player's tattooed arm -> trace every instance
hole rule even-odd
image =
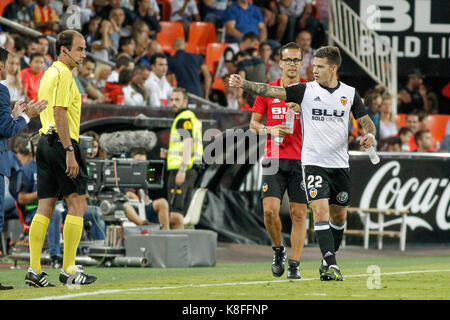
[[[376,135],[376,128],[373,122],[369,116],[367,115],[365,115],[358,119],[358,120],[366,135],[370,133],[371,134],[374,136]]]
[[[261,96],[266,97],[277,98],[281,100],[285,100],[287,99],[285,87],[280,87],[268,85],[263,83],[258,83],[245,80],[243,80],[242,87],[244,90],[255,94]]]

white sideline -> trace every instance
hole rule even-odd
[[[269,280],[271,281],[262,281],[240,282],[223,283],[213,284],[198,284],[196,285],[192,284],[188,285],[172,286],[153,287],[141,288],[119,289],[100,290],[96,291],[88,292],[84,292],[72,294],[56,296],[51,296],[29,299],[30,300],[44,300],[65,299],[76,298],[84,296],[92,296],[104,294],[119,293],[140,291],[157,290],[177,289],[186,288],[214,287],[219,286],[249,285],[262,284],[277,283],[290,282],[294,280]],[[442,270],[428,270],[406,271],[395,272],[385,273],[380,273],[380,276],[389,275],[409,274],[420,273],[450,272],[450,269],[446,269]],[[372,275],[374,274],[358,274],[356,275],[344,275],[344,278],[361,277]],[[295,280],[293,281],[303,281],[320,280],[317,278],[304,278],[306,279]]]

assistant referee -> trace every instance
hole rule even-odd
[[[76,252],[80,241],[83,227],[83,217],[87,207],[86,198],[86,182],[87,174],[85,161],[78,146],[81,114],[81,97],[71,70],[82,64],[86,56],[86,44],[83,35],[73,30],[67,30],[58,34],[56,41],[56,51],[59,58],[45,73],[41,81],[38,94],[39,100],[45,99],[49,102],[46,109],[41,113],[40,118],[42,125],[36,156],[37,168],[37,178],[38,208],[31,224],[29,233],[30,265],[24,281],[31,286],[38,287],[54,286],[46,280],[46,273],[41,270],[41,254],[49,222],[58,200],[64,198],[68,207],[68,213],[65,220],[63,233],[64,245],[63,264],[59,278],[60,282],[64,284],[89,284],[97,281],[95,276],[85,274],[81,267],[75,265]]]

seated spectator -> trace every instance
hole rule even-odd
[[[306,30],[301,30],[297,35],[295,42],[299,45],[302,50],[303,54],[303,62],[302,67],[300,71],[300,77],[306,79],[307,77],[306,73],[308,68],[313,65],[314,53],[313,49],[311,47],[312,37],[310,32]]]
[[[253,0],[253,5],[257,6],[261,9],[266,27],[270,30],[277,25],[277,19],[279,12],[277,1],[269,0]],[[272,39],[274,37],[267,37]]]
[[[207,22],[211,22],[215,24],[216,28],[222,28],[224,23],[223,16],[228,5],[228,0],[202,0],[203,7],[202,14],[202,20]]]
[[[49,48],[49,42],[46,36],[41,36],[37,38],[38,44],[39,44],[37,52],[41,53],[44,57],[44,60],[45,64],[44,71],[48,69],[52,64],[53,63],[53,59],[49,53],[48,54]]]
[[[188,92],[207,99],[209,98],[212,81],[211,73],[205,63],[204,59],[201,55],[185,52],[185,39],[178,38],[174,42],[175,55],[168,58],[169,70],[174,73],[179,87],[185,88]],[[203,76],[204,82],[202,91],[202,82],[200,76],[200,71]]]
[[[380,141],[382,141],[397,135],[398,133],[397,123],[392,111],[392,99],[389,94],[385,94],[380,109],[380,120],[379,137]]]
[[[227,104],[226,105],[227,108],[233,110],[238,110],[241,103],[242,104],[243,99],[240,95],[238,88],[234,88],[229,86],[229,79],[230,75],[228,74],[226,75],[225,75],[223,79],[225,88],[225,92],[224,92],[226,99]]]
[[[257,49],[259,45],[259,39],[258,35],[252,32],[249,32],[244,35],[241,42],[237,43],[230,43],[224,51],[224,52],[218,63],[216,72],[215,77],[222,78],[228,74],[232,74],[236,72],[236,66],[233,62],[234,55],[235,55],[240,51],[244,51],[248,49],[253,48]]]
[[[368,114],[375,126],[376,130],[376,135],[375,137],[377,142],[379,142],[380,120],[380,108],[383,100],[382,99],[382,95],[377,91],[372,89],[367,91],[367,92],[364,96],[364,103],[368,108]]]
[[[96,3],[97,7],[98,7],[97,11],[99,15],[102,19],[108,19],[110,15],[111,10],[115,8],[122,7],[125,13],[125,26],[131,26],[133,23],[135,19],[135,14],[129,9],[125,6],[121,6],[121,0],[109,0],[107,5],[102,7]]]
[[[319,15],[319,21],[323,26],[325,30],[328,30],[329,19],[328,4],[328,0],[315,0],[317,8]]]
[[[92,51],[91,48],[92,44],[96,39],[97,41],[97,35],[100,29],[100,24],[102,20],[100,16],[95,16],[87,23],[83,25],[82,29],[82,33],[84,36],[86,43],[86,51]]]
[[[35,38],[30,38],[25,40],[26,51],[25,52],[21,59],[21,68],[22,70],[29,67],[30,59],[31,55],[35,54],[33,53],[38,53],[39,47],[39,43],[37,39]],[[16,44],[20,45],[20,41]]]
[[[428,103],[427,94],[427,90],[423,83],[423,76],[419,70],[415,70],[413,73],[409,74],[407,83],[405,87],[399,91],[397,98],[398,98],[398,113],[407,113],[411,112],[415,110],[420,111],[430,112],[430,107]]]
[[[95,70],[95,75],[94,79],[93,84],[98,90],[102,91],[105,87],[107,80],[111,74],[112,70],[110,66],[105,64],[99,63],[98,63]]]
[[[416,152],[436,152],[433,148],[433,141],[432,136],[430,130],[422,130],[415,133],[415,139],[417,146]]]
[[[278,0],[279,7],[278,24],[275,41],[276,40],[281,43],[293,41],[295,34],[299,30],[306,29],[313,37],[320,22],[312,16],[313,7],[312,4],[312,0]]]
[[[161,32],[161,27],[159,23],[159,16],[160,12],[159,7],[155,0],[136,0],[134,12],[138,20],[140,20],[146,23],[149,29],[149,35],[151,39],[156,39],[156,33]]]
[[[418,131],[430,129],[428,126],[429,126],[428,114],[426,112],[421,111],[417,112],[417,113],[419,120],[419,122]]]
[[[144,77],[145,70],[141,69],[141,66],[136,66],[135,70],[133,71],[133,75],[131,80],[129,84],[123,87],[122,87],[124,98],[124,104],[131,106],[147,106],[147,101],[148,95],[143,85],[146,79]],[[120,80],[120,74],[119,77]]]
[[[226,37],[226,42],[238,42],[243,39],[244,35],[249,32],[252,32],[259,36],[261,42],[267,40],[267,30],[260,8],[248,2],[250,0],[238,0],[226,8],[224,15],[224,19],[227,36]]]
[[[401,141],[401,151],[408,152],[412,151],[411,150],[409,143],[409,142],[413,136],[411,129],[410,129],[406,127],[403,127],[399,129],[398,135]]]
[[[87,99],[82,103],[105,103],[107,100],[100,90],[94,85],[94,73],[96,62],[92,58],[88,57],[84,59],[83,64],[79,68],[79,72],[78,79],[87,95]]]
[[[107,80],[107,82],[113,82],[117,83],[119,79],[119,74],[122,70],[126,69],[130,70],[134,70],[135,65],[133,60],[131,57],[127,56],[121,56],[116,59],[115,69],[113,70]]]
[[[118,82],[107,82],[105,87],[103,91],[103,94],[108,97],[110,102],[114,104],[120,105],[125,104],[125,98],[123,88],[130,86],[133,75],[133,70],[124,69],[119,72],[119,78]]]
[[[176,212],[170,212],[169,205],[165,198],[160,198],[152,201],[146,193],[145,200],[146,220],[143,220],[137,213],[133,206],[129,202],[125,203],[125,214],[128,219],[138,225],[147,225],[151,223],[162,224],[162,230],[177,229],[184,229],[183,215]],[[133,160],[142,161],[148,160],[147,158],[145,150],[133,150],[131,154]],[[139,196],[136,194],[135,190],[127,190],[126,194],[128,199],[135,200],[140,200]]]
[[[150,39],[150,30],[146,23],[140,20],[137,20],[133,25],[132,33],[132,37],[134,40],[136,47],[136,51],[139,46],[139,54],[136,52],[134,53],[139,57],[132,56],[135,58],[135,62],[140,59],[143,55],[143,53],[148,47]]]
[[[200,21],[200,15],[198,9],[197,4],[195,0],[171,0],[171,12],[170,21],[179,21],[183,23],[184,31],[186,37],[189,33],[189,26],[191,21]]]
[[[255,56],[255,53],[257,53],[257,49],[247,49],[242,56],[242,60],[236,63],[237,65],[237,72],[243,79],[248,80],[254,82],[264,83],[266,79],[267,74],[267,70],[264,61],[259,56]],[[247,92],[243,92],[243,96],[247,101],[249,105],[253,105],[256,95],[252,93]]]
[[[280,64],[280,48],[277,48],[274,53],[273,56],[274,63],[268,71],[267,80],[268,83],[272,82],[282,77],[283,73],[283,72],[279,64]]]
[[[35,29],[33,18],[33,14],[31,10],[29,5],[30,1],[28,0],[15,0],[5,7],[3,14],[4,19],[5,18],[21,24],[26,27],[30,28]],[[12,31],[8,26],[2,25],[3,30],[7,32]]]
[[[15,40],[13,36],[9,33],[7,32],[0,32],[0,47],[2,47],[12,53],[15,53]]]
[[[126,36],[128,37],[121,37],[119,41],[119,51],[117,56],[116,57],[116,61],[121,58],[124,57],[131,58],[131,59],[135,56],[136,52],[136,43],[134,39],[130,36]]]
[[[269,42],[264,42],[260,44],[259,49],[259,54],[261,58],[264,62],[267,70],[267,75],[268,77],[268,72],[270,69],[275,63],[272,59],[273,51],[271,46]],[[266,80],[265,82],[267,82],[267,77]]]
[[[172,92],[173,88],[167,80],[166,75],[168,70],[168,66],[167,57],[163,54],[159,53],[154,55],[151,60],[151,70],[150,75],[144,84],[150,95],[150,106],[155,107],[164,108],[168,106],[169,99]]]
[[[27,100],[33,100],[38,101],[38,95],[39,87],[41,79],[44,74],[44,70],[45,66],[44,56],[40,53],[34,53],[30,59],[30,67],[22,70],[20,74],[23,88],[24,88],[27,94]]]
[[[401,152],[401,141],[399,137],[391,137],[387,139],[386,143],[387,147],[386,151],[389,152]]]
[[[14,39],[14,48],[13,52],[20,58],[20,69],[22,69],[28,67],[28,63],[23,60],[25,59],[24,58],[27,54],[27,43],[25,39],[15,34]],[[29,56],[28,58],[28,62],[29,62]]]
[[[20,74],[20,57],[14,54],[9,54],[6,63],[5,67],[6,71],[6,79],[0,82],[7,87],[10,95],[10,100],[13,102],[21,100],[24,100],[26,96],[26,92],[22,85],[22,82]]]
[[[160,43],[156,40],[151,40],[148,44],[146,53],[139,58],[136,63],[136,65],[141,64],[143,64],[150,68],[151,64],[150,61],[152,56],[159,53],[162,53],[162,47]]]
[[[417,113],[416,112],[412,112],[408,114],[407,115],[405,121],[405,127],[409,128],[411,130],[412,134],[412,135],[409,141],[410,151],[414,151],[417,149],[417,145],[415,141],[415,134],[418,132],[419,128],[419,117]]]
[[[114,61],[117,54],[117,50],[113,45],[111,37],[114,31],[111,22],[108,20],[103,20],[100,25],[100,29],[91,45],[92,54],[97,57],[105,61]]]
[[[33,11],[34,22],[35,26],[39,31],[45,35],[54,35],[58,32],[60,28],[59,23],[59,17],[55,10],[49,6],[49,0],[37,0],[37,2],[34,6]]]
[[[131,29],[124,26],[125,18],[125,14],[124,9],[120,7],[116,7],[111,9],[110,14],[108,19],[111,23],[112,31],[113,31],[110,37],[112,45],[115,47],[116,51],[119,51],[119,40],[123,37],[127,37],[131,35]]]

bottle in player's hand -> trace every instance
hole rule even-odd
[[[380,161],[380,159],[375,150],[373,146],[370,147],[366,149],[366,151],[368,154],[370,159],[373,164],[378,164]]]

